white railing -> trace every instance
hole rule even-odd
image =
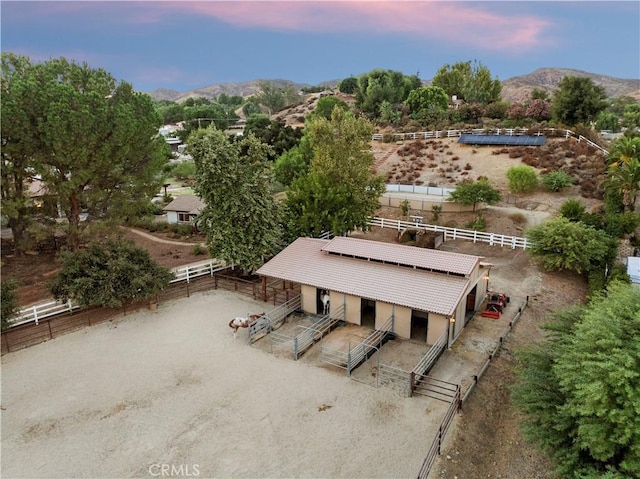
[[[444,239],[461,239],[473,241],[475,243],[479,242],[486,243],[492,246],[508,246],[513,249],[517,248],[521,248],[525,249],[531,246],[531,242],[526,238],[493,233],[447,227],[436,225],[423,224],[418,222],[410,222],[379,217],[374,217],[369,220],[368,225],[384,228],[392,228],[400,231],[406,228],[414,228],[434,232],[440,232],[444,233]]]
[[[385,136],[391,135],[395,141],[402,140],[411,140],[459,137],[463,134],[472,134],[479,135],[488,134],[514,136],[528,135],[540,136],[544,133],[548,133],[551,136],[563,136],[566,138],[574,138],[579,142],[583,141],[602,152],[603,154],[608,155],[608,151],[585,137],[570,130],[549,128],[530,130],[526,128],[491,128],[481,129],[450,130],[418,132],[412,133],[395,133],[383,134],[377,133],[372,135],[372,140],[378,141],[382,141]]]
[[[43,303],[20,310],[17,320],[11,324],[11,327],[32,322],[38,324],[40,320],[48,317],[72,311],[79,308],[80,306],[73,304],[70,300],[64,303],[53,300],[46,303]]]
[[[13,327],[28,323],[34,322],[38,324],[40,320],[53,316],[69,312],[81,307],[70,300],[62,302],[51,300],[50,301],[31,306],[20,310],[17,318],[9,327]],[[225,263],[221,261],[212,259],[203,263],[174,268],[171,270],[175,275],[174,279],[170,281],[171,284],[183,281],[189,282],[193,278],[200,277],[206,275],[212,275],[216,272],[226,269]]]
[[[213,276],[214,273],[223,270],[227,268],[226,264],[222,261],[213,259],[202,263],[175,268],[171,270],[174,274],[174,279],[170,281],[171,284],[183,281],[190,282],[191,279],[207,275]]]

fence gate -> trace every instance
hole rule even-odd
[[[412,372],[411,375],[411,389],[412,395],[420,395],[440,400],[448,403],[460,396],[460,386],[456,384],[440,380],[424,375],[418,375]]]
[[[249,326],[248,331],[248,342],[251,344],[266,335],[279,328],[290,314],[301,308],[301,298],[299,294],[292,299],[268,312],[254,323]]]
[[[411,373],[402,369],[392,366],[384,364],[379,364],[377,376],[378,378],[378,384],[389,385],[404,392],[407,396],[411,396]]]

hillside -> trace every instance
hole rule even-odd
[[[269,81],[278,84],[288,82],[287,80],[279,79],[265,80],[267,79],[258,79],[253,81],[216,84],[197,89],[181,92],[164,89],[159,89],[149,93],[155,100],[168,100],[177,102],[181,102],[191,97],[195,98],[202,97],[213,99],[224,93],[231,96],[239,95],[245,98],[254,94],[260,90],[260,82]],[[339,80],[335,80],[322,83],[330,87],[336,86]],[[305,83],[298,83],[292,82],[297,89],[310,86]]]
[[[640,79],[622,79],[578,70],[559,68],[540,68],[529,74],[513,77],[502,81],[503,86],[502,95],[505,100],[511,102],[517,102],[525,100],[533,89],[540,89],[551,93],[557,88],[559,83],[564,76],[575,76],[591,78],[595,84],[603,86],[609,97],[616,97],[624,95],[632,96],[640,101]],[[148,93],[156,100],[167,100],[181,102],[190,97],[198,97],[215,98],[222,93],[230,95],[250,96],[260,90],[259,83],[266,80],[259,80],[231,83],[214,84],[202,88],[181,92],[165,89],[159,89]],[[340,80],[336,79],[320,83],[332,87],[336,87]],[[293,82],[298,89],[310,85]],[[284,82],[287,80],[276,79],[267,81]],[[428,85],[432,82],[430,80],[423,83]]]
[[[533,89],[539,89],[551,93],[558,88],[558,86],[563,77],[568,76],[584,77],[591,78],[593,82],[597,85],[603,86],[608,97],[616,97],[625,95],[632,96],[640,101],[640,79],[621,79],[603,75],[586,72],[578,70],[558,68],[540,68],[529,74],[515,77],[503,81],[503,85],[502,96],[504,100],[511,102],[522,102],[526,100]]]

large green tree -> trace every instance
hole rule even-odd
[[[518,353],[520,382],[514,389],[514,403],[527,415],[523,427],[527,437],[539,445],[554,459],[559,477],[588,478],[638,478],[640,469],[640,342],[640,291],[626,284],[613,282],[606,293],[594,295],[588,305],[576,307],[556,313],[550,323],[546,325],[547,339],[543,344]]]
[[[303,134],[302,129],[294,128],[281,121],[271,120],[265,115],[259,114],[248,116],[245,124],[244,133],[246,135],[252,134],[258,139],[271,147],[268,157],[269,160],[274,160],[282,154],[298,144]]]
[[[189,153],[193,156],[197,169],[195,190],[206,204],[199,216],[199,228],[205,232],[210,255],[240,268],[247,273],[252,273],[280,250],[282,239],[282,232],[280,208],[273,197],[273,175],[272,164],[268,160],[271,148],[251,134],[233,142],[220,131],[210,128],[201,130],[192,135],[189,145]]]
[[[612,250],[615,252],[616,243],[605,232],[586,225],[580,221],[574,222],[567,218],[559,216],[528,230],[527,237],[533,245],[527,250],[531,255],[540,260],[543,266],[549,270],[569,270],[582,273],[601,267],[610,259]]]
[[[289,106],[301,103],[302,99],[295,86],[292,82],[261,81],[259,84],[260,90],[256,95],[257,102],[266,109],[269,116]]]
[[[339,91],[346,94],[352,94],[356,92],[358,85],[358,78],[351,76],[340,81],[338,85]]]
[[[431,86],[429,87],[420,87],[411,91],[408,96],[405,102],[409,107],[412,114],[416,115],[421,112],[442,111],[447,111],[449,102],[446,92],[442,88],[435,86]]]
[[[308,171],[310,162],[313,157],[313,151],[307,137],[303,136],[298,144],[278,157],[274,165],[275,179],[285,186],[289,186],[296,178],[304,176]]]
[[[478,203],[494,204],[502,199],[500,192],[496,188],[492,186],[488,179],[480,179],[476,181],[466,180],[457,185],[456,189],[451,192],[447,200],[459,203],[463,205],[473,206],[474,212]]]
[[[324,96],[319,99],[313,114],[321,116],[327,119],[331,119],[331,114],[334,108],[338,106],[346,110],[350,107],[342,100],[335,96]]]
[[[3,53],[1,59],[1,73],[0,96],[2,119],[0,123],[1,133],[1,147],[0,152],[2,163],[0,170],[0,192],[2,203],[2,215],[6,217],[13,234],[16,254],[21,256],[27,247],[27,230],[32,218],[32,203],[29,193],[29,185],[36,176],[36,156],[42,147],[40,137],[33,132],[38,120],[41,116],[41,109],[38,102],[34,101],[40,94],[37,82],[31,76],[32,67],[27,57],[7,53]]]
[[[452,65],[447,64],[441,67],[437,72],[432,81],[432,86],[436,86],[442,88],[447,94],[449,98],[454,95],[468,103],[479,103],[485,105],[495,102],[500,101],[501,97],[502,83],[496,78],[492,78],[489,69],[478,61],[468,62],[459,62]]]
[[[402,104],[407,98],[409,94],[412,90],[421,86],[421,80],[415,75],[408,76],[396,71],[379,69],[375,69],[358,77],[358,83],[356,91],[356,106],[363,112],[372,118],[379,118],[381,113],[380,111],[382,103],[386,101],[392,105]]]
[[[50,285],[50,289],[55,299],[64,301],[71,300],[83,306],[101,306],[118,307],[129,302],[153,297],[162,289],[167,286],[173,277],[173,273],[153,261],[146,250],[136,247],[133,242],[122,240],[109,240],[104,243],[92,242],[84,249],[74,252],[68,251],[61,254],[62,267]]]
[[[566,76],[560,81],[558,89],[554,93],[552,103],[552,116],[555,121],[565,124],[569,126],[574,126],[580,123],[587,123],[595,120],[599,113],[606,108],[606,96],[604,88],[595,84],[592,79],[585,77]]]
[[[7,152],[14,159],[30,159],[32,166],[26,168],[25,174],[38,174],[45,184],[47,193],[55,199],[67,218],[69,243],[74,249],[79,246],[81,209],[86,209],[90,218],[113,219],[135,214],[160,189],[162,168],[167,163],[168,153],[166,144],[157,131],[162,122],[149,95],[135,92],[129,83],[117,81],[103,69],[94,69],[59,58],[36,64],[29,64],[27,59],[20,70],[14,69],[11,86],[16,86],[17,98],[14,102],[12,88],[2,95],[12,107],[3,112],[3,125],[13,123],[15,117],[18,123],[28,126]]]
[[[294,234],[303,235],[316,235],[326,230],[331,230],[336,234],[348,233],[358,227],[366,228],[368,219],[375,211],[379,205],[379,197],[384,191],[383,177],[373,173],[375,159],[370,150],[370,140],[373,128],[370,122],[363,118],[358,118],[350,112],[335,107],[330,120],[320,117],[312,119],[305,128],[305,134],[309,139],[313,153],[308,174],[295,180],[287,192],[287,204]]]

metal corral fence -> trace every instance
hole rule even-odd
[[[531,246],[531,242],[526,238],[506,235],[495,233],[490,233],[472,230],[468,230],[434,225],[424,224],[418,221],[410,222],[379,217],[373,217],[368,222],[368,226],[375,226],[383,228],[392,228],[400,231],[406,228],[412,228],[435,232],[443,232],[445,241],[450,238],[454,240],[459,239],[469,240],[475,243],[479,242],[486,243],[492,246],[508,246],[513,249],[517,248],[521,248],[525,249]]]
[[[431,347],[418,363],[411,371],[407,371],[400,368],[382,363],[378,364],[378,379],[379,383],[386,384],[397,387],[406,392],[408,397],[415,395],[429,395],[423,393],[429,389],[426,385],[429,383],[427,374],[446,348],[449,331],[445,330],[435,343]],[[437,399],[441,399],[443,396],[436,391]],[[451,383],[446,383],[452,387],[458,386]]]
[[[348,377],[361,364],[374,353],[378,351],[380,346],[394,334],[394,316],[392,315],[380,328],[375,330],[361,342],[354,347],[349,346],[347,350],[341,350],[322,345],[320,349],[320,356],[323,363],[329,364],[346,370]]]
[[[467,401],[471,393],[477,384],[479,380],[487,370],[490,364],[502,347],[504,341],[517,322],[521,317],[523,311],[528,305],[529,296],[527,296],[525,300],[518,310],[514,317],[499,337],[498,343],[494,349],[489,355],[477,374],[473,376],[473,381],[465,393],[462,399],[462,406]]]
[[[418,479],[427,479],[432,466],[437,456],[441,454],[441,447],[445,436],[452,422],[456,412],[460,410],[461,405],[460,394],[460,389],[459,386],[451,398],[450,404],[441,423],[437,434],[433,441],[429,450],[425,458],[418,474]]]
[[[1,333],[1,350],[2,354],[43,342],[69,332],[142,309],[155,307],[157,303],[145,300],[126,304],[118,308],[97,307],[91,308],[83,308],[67,303],[61,304],[50,302],[23,309],[23,319]],[[190,296],[193,293],[221,289],[237,292],[255,298],[259,298],[260,283],[220,273],[228,270],[221,267],[218,262],[212,261],[207,263],[176,268],[177,274],[184,279],[174,281],[156,296],[155,301],[166,301]],[[281,301],[294,294],[300,294],[285,284],[286,291],[276,290],[275,286],[267,290],[267,300]]]
[[[345,320],[344,310],[344,306],[341,305],[330,313],[323,316],[316,316],[312,319],[313,327],[299,325],[295,327],[296,335],[288,335],[275,332],[270,333],[269,337],[271,341],[271,351],[273,354],[274,348],[285,353],[290,353],[293,359],[297,360],[308,350],[336,327],[340,322]]]
[[[412,371],[412,375],[418,376],[427,374],[447,347],[449,330],[445,330],[415,367]]]
[[[261,338],[271,333],[280,327],[285,321],[290,314],[301,309],[301,296],[297,295],[283,304],[268,312],[248,327],[248,343],[251,344]]]
[[[427,479],[428,476],[437,456],[441,454],[441,448],[444,437],[454,417],[456,411],[462,409],[471,392],[477,384],[479,380],[488,368],[491,362],[501,348],[504,340],[516,323],[521,317],[523,311],[528,304],[528,296],[516,314],[500,337],[498,344],[494,350],[489,356],[481,368],[478,374],[474,376],[474,381],[462,397],[459,386],[452,399],[451,403],[440,426],[438,433],[434,439],[421,468],[418,474],[418,479]]]
[[[537,136],[544,135],[554,137],[574,138],[579,142],[584,142],[595,148],[608,155],[608,151],[585,137],[570,130],[551,128],[538,129],[518,128],[491,128],[487,129],[477,129],[453,130],[431,131],[408,133],[372,134],[372,140],[381,141],[389,136],[394,141],[425,139],[433,139],[459,137],[463,134],[488,135],[486,134],[511,136],[532,135]]]

